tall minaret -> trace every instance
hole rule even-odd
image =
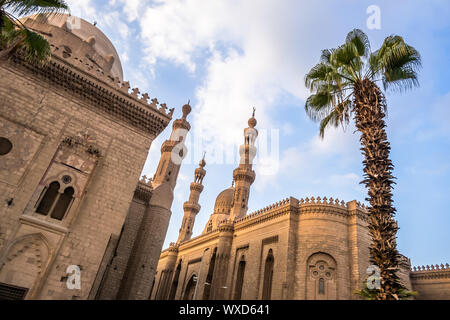
[[[173,122],[173,128],[170,138],[162,144],[160,161],[152,183],[153,191],[141,224],[140,231],[137,236],[133,250],[133,256],[127,268],[126,275],[127,282],[122,285],[121,291],[123,294],[119,295],[119,299],[144,300],[149,298],[152,283],[168,227],[171,214],[171,208],[174,197],[174,189],[176,185],[177,178],[181,163],[187,151],[184,144],[186,135],[190,129],[190,125],[186,118],[191,110],[189,103],[182,107],[183,116]]]
[[[230,219],[233,220],[240,218],[246,215],[248,208],[248,203],[250,187],[255,179],[255,173],[252,168],[253,160],[256,154],[255,142],[259,132],[254,127],[256,126],[257,122],[255,118],[255,109],[254,107],[252,116],[248,121],[249,128],[244,129],[244,144],[240,146],[240,164],[233,172],[233,178],[235,182],[235,187],[233,203],[230,213]]]
[[[203,179],[206,173],[204,169],[206,163],[203,156],[202,160],[199,163],[199,167],[195,171],[195,176],[194,181],[190,185],[190,193],[189,200],[185,202],[183,206],[184,212],[184,216],[183,220],[182,225],[179,231],[179,236],[176,244],[189,240],[192,236],[192,232],[196,216],[200,209],[200,205],[198,203],[200,195],[203,190],[204,186],[202,184]]]

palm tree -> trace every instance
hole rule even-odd
[[[64,0],[0,0],[0,58],[4,58],[13,52],[19,49],[23,49],[26,61],[35,62],[46,62],[50,57],[50,47],[47,41],[40,35],[30,30],[23,25],[17,17],[36,13],[46,16],[46,15],[65,12],[69,8]]]
[[[382,83],[384,90],[402,91],[419,85],[416,71],[421,67],[421,59],[417,50],[405,43],[402,37],[396,35],[387,37],[379,49],[371,53],[368,37],[360,30],[356,29],[347,34],[345,43],[337,48],[323,50],[320,62],[309,71],[305,78],[305,84],[312,94],[306,99],[305,110],[311,119],[320,123],[320,135],[323,139],[325,129],[330,126],[347,125],[353,115],[357,129],[361,134],[360,141],[364,158],[364,179],[361,183],[367,187],[370,219],[369,232],[372,239],[370,247],[370,261],[379,267],[381,272],[381,287],[376,290],[376,299],[383,300],[403,298],[405,288],[397,276],[398,266],[400,257],[396,247],[397,222],[394,220],[395,210],[392,199],[393,165],[389,158],[390,148],[385,129],[386,125],[384,120],[387,109],[386,98],[378,83]]]

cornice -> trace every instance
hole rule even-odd
[[[418,280],[441,279],[450,279],[450,267],[448,263],[445,266],[444,264],[438,265],[414,266],[411,270],[410,276],[412,280]]]
[[[210,241],[216,239],[218,239],[219,233],[218,229],[215,229],[210,232],[202,234],[198,236],[182,242],[178,245],[178,251],[180,252],[187,249],[198,246],[202,244]],[[165,249],[163,252],[167,251],[169,249]]]
[[[46,82],[56,89],[59,89],[84,102],[88,108],[105,113],[138,129],[154,136],[159,135],[170,122],[173,112],[172,108],[168,114],[164,113],[167,108],[165,104],[161,104],[161,108],[157,110],[157,100],[153,99],[152,104],[147,104],[148,95],[144,94],[139,100],[138,96],[139,90],[134,88],[131,94],[129,91],[129,82],[119,82],[118,78],[113,78],[94,66],[85,67],[89,65],[76,58],[66,54],[59,48],[52,45],[52,57],[50,62],[44,65],[33,64],[26,62],[20,53],[16,53],[8,59],[8,64],[3,65],[27,71],[35,77]],[[91,74],[86,70],[92,70]]]
[[[355,201],[355,206],[356,210],[349,210],[348,205],[344,201],[336,200],[332,198],[328,199],[325,196],[323,199],[319,197],[315,198],[298,199],[291,197],[282,200],[258,210],[232,222],[228,220],[222,221],[216,229],[198,236],[180,244],[180,248],[188,248],[193,247],[204,242],[210,241],[212,238],[217,237],[222,233],[237,231],[246,228],[272,220],[284,215],[293,214],[327,214],[337,216],[346,219],[354,214],[366,221],[368,221],[367,211],[365,206]]]
[[[442,279],[450,279],[450,271],[432,271],[428,272],[411,272],[410,275],[411,280],[423,280]]]
[[[134,193],[134,197],[140,200],[147,202],[149,202],[153,191],[151,185],[149,185],[140,181],[139,181],[137,185]]]

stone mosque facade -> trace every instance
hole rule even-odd
[[[83,20],[65,15],[57,15],[47,19],[32,16],[22,19],[22,23],[45,37],[50,42],[52,54],[50,62],[44,65],[29,64],[18,51],[0,60],[0,299],[139,299],[205,299],[357,299],[353,292],[362,286],[369,263],[368,215],[365,206],[356,201],[346,202],[331,198],[288,198],[249,214],[248,207],[251,186],[257,177],[251,163],[256,154],[257,122],[254,114],[249,120],[240,149],[240,163],[233,173],[233,185],[220,193],[202,234],[194,237],[192,232],[197,214],[201,214],[200,200],[207,161],[203,158],[195,171],[189,197],[183,206],[184,216],[177,241],[161,252],[170,219],[177,177],[186,149],[184,139],[191,128],[187,118],[191,110],[189,103],[182,107],[182,117],[172,121],[174,110],[134,88],[124,79],[120,59],[112,43],[97,27]],[[418,299],[450,299],[450,269],[448,264],[411,268],[409,258],[403,257],[399,275],[408,287],[419,292]],[[140,176],[153,140],[172,122],[172,135],[161,145],[161,156],[156,172],[151,179]]]

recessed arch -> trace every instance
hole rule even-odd
[[[242,296],[242,293],[244,281],[245,272],[246,264],[245,255],[242,255],[239,261],[238,265],[238,269],[236,279],[235,289],[234,296],[234,300],[240,300]]]
[[[53,251],[46,237],[39,233],[22,235],[10,243],[0,260],[0,282],[29,289],[27,296],[32,298],[36,289],[39,285],[41,279],[46,270],[53,255]]]
[[[217,246],[214,250],[210,260],[207,277],[205,282],[203,296],[203,300],[209,300],[212,289],[212,281],[213,279],[215,266],[217,253]]]
[[[307,261],[306,280],[306,295],[307,299],[316,300],[334,300],[337,296],[337,263],[333,256],[324,252],[317,252],[310,255]]]
[[[269,300],[271,299],[272,287],[273,276],[274,264],[274,258],[272,249],[269,249],[265,262],[264,273],[263,286],[263,290],[262,299],[265,300]]]
[[[183,300],[193,300],[194,296],[196,283],[198,279],[195,273],[192,273],[188,281],[184,291]]]
[[[171,289],[169,295],[169,300],[174,300],[178,286],[179,281],[179,277],[181,270],[182,264],[182,260],[180,260],[175,271],[174,277],[172,283]]]

